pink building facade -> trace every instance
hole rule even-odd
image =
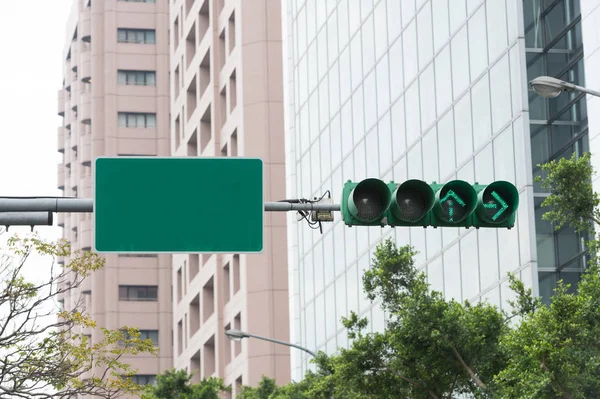
[[[237,156],[262,158],[265,166],[265,201],[275,201],[285,198],[285,170],[284,149],[281,0],[171,0],[170,5],[171,152],[174,156],[233,157]],[[276,379],[278,384],[286,384],[290,378],[289,348],[255,339],[232,342],[225,336],[224,331],[231,328],[285,341],[289,341],[289,310],[285,213],[265,213],[265,250],[260,254],[173,255],[173,285],[174,367],[195,373],[194,380],[216,375],[224,378],[226,384],[232,385],[234,398],[242,385],[256,385],[263,374]]]
[[[169,80],[168,5],[167,1],[75,0],[67,30],[66,44],[63,56],[64,66],[63,86],[58,95],[58,113],[64,117],[63,125],[58,128],[58,150],[65,156],[58,168],[58,183],[65,196],[92,198],[94,158],[101,156],[170,156],[169,123]],[[63,299],[64,309],[72,309],[78,299],[83,298],[86,312],[101,326],[112,329],[128,326],[140,328],[143,337],[152,339],[159,348],[159,356],[140,356],[124,360],[139,370],[135,379],[140,383],[152,383],[155,375],[173,366],[172,349],[171,254],[134,256],[121,254],[111,254],[106,257],[106,267],[86,279],[81,291]],[[72,243],[74,249],[93,250],[93,214],[58,213],[58,224],[63,227],[63,236]],[[99,338],[100,330],[85,331],[94,341]]]

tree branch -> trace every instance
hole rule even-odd
[[[454,346],[452,344],[451,349],[453,354],[472,379],[477,385],[479,387],[483,389],[486,389],[487,387],[477,376],[473,371],[466,363],[460,354]]]
[[[393,374],[399,378],[411,384],[416,387],[421,389],[427,392],[431,398],[435,399],[439,399],[439,398],[435,393],[425,386],[416,381],[413,380],[402,375],[401,375],[394,370],[390,369],[386,367],[385,370]]]

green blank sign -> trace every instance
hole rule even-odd
[[[95,251],[102,253],[251,253],[261,252],[263,248],[264,213],[263,188],[263,163],[261,159],[239,158],[195,158],[119,157],[115,158],[98,158],[95,162],[95,188],[94,209],[95,231]]]

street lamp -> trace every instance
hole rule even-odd
[[[600,97],[600,92],[585,88],[553,77],[545,76],[540,76],[529,82],[532,89],[539,95],[545,98],[554,98],[560,95],[564,91],[576,91]]]
[[[242,331],[234,329],[230,329],[225,331],[225,335],[230,339],[235,341],[239,341],[245,338],[254,338],[275,343],[278,344],[299,349],[304,351],[314,357],[316,357],[316,353],[304,347],[291,343],[270,338],[256,335],[252,334]]]
[[[283,345],[285,346],[292,347],[302,350],[314,357],[316,357],[316,353],[304,347],[291,343],[270,338],[256,335],[245,332],[240,330],[234,329],[230,329],[225,331],[225,335],[230,339],[235,341],[239,341],[245,338],[254,338]],[[331,387],[331,399],[334,399],[333,392],[333,387]]]

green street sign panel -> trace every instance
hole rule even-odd
[[[95,250],[100,253],[257,253],[262,251],[264,232],[263,163],[261,159],[249,158],[117,157],[113,158],[98,158],[95,162],[95,195],[94,200]]]

